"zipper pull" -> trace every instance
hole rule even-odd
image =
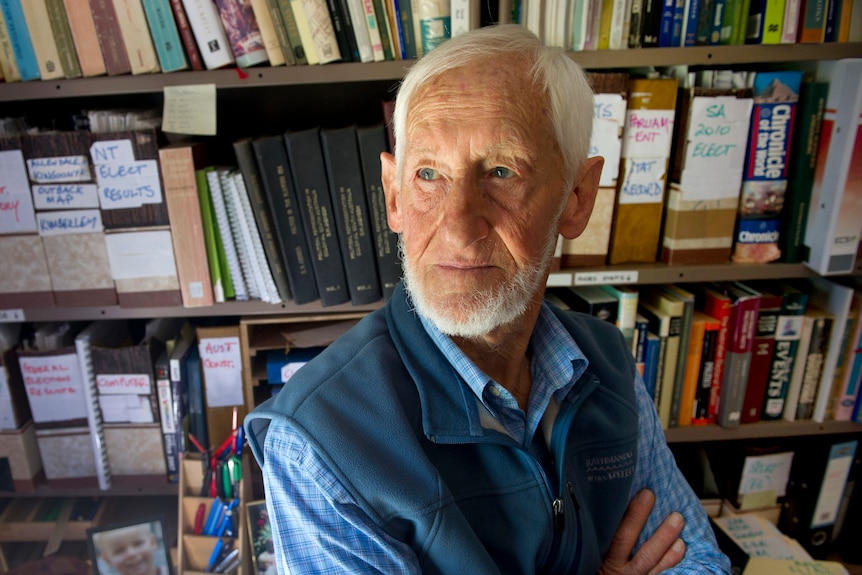
[[[554,529],[558,532],[563,530],[565,524],[564,517],[564,502],[562,498],[556,498],[552,503],[552,507],[554,518]]]

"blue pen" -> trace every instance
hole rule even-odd
[[[223,504],[220,499],[214,499],[212,506],[203,530],[203,535],[212,535],[218,524],[219,519],[222,513]]]
[[[241,426],[237,428],[235,440],[234,453],[238,455],[242,453],[243,446],[244,442],[244,428]]]
[[[208,564],[205,570],[208,573],[212,571],[216,565],[217,561],[222,549],[223,543],[223,539],[218,539],[213,550],[209,559]]]

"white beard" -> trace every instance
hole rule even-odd
[[[520,269],[512,279],[503,285],[481,291],[477,291],[464,297],[455,310],[435,309],[433,294],[428,292],[424,283],[407,256],[400,235],[398,246],[402,262],[404,287],[419,314],[432,322],[443,333],[451,337],[461,337],[470,339],[479,338],[504,325],[514,322],[525,313],[534,295],[541,287],[553,256],[556,243],[556,235],[552,235],[546,242],[540,260]]]

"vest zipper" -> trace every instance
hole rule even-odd
[[[555,535],[562,531],[565,525],[564,508],[564,502],[562,498],[555,498],[552,503],[552,510],[554,518],[554,527]]]

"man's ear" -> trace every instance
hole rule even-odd
[[[389,152],[382,152],[380,156],[382,173],[382,185],[384,190],[388,224],[390,228],[393,232],[400,233],[402,230],[401,214],[399,208],[399,198],[396,166],[394,157]]]
[[[582,234],[588,222],[594,206],[604,161],[604,157],[596,156],[587,159],[582,166],[580,171],[573,184],[561,217],[559,232],[565,239],[574,239]]]

